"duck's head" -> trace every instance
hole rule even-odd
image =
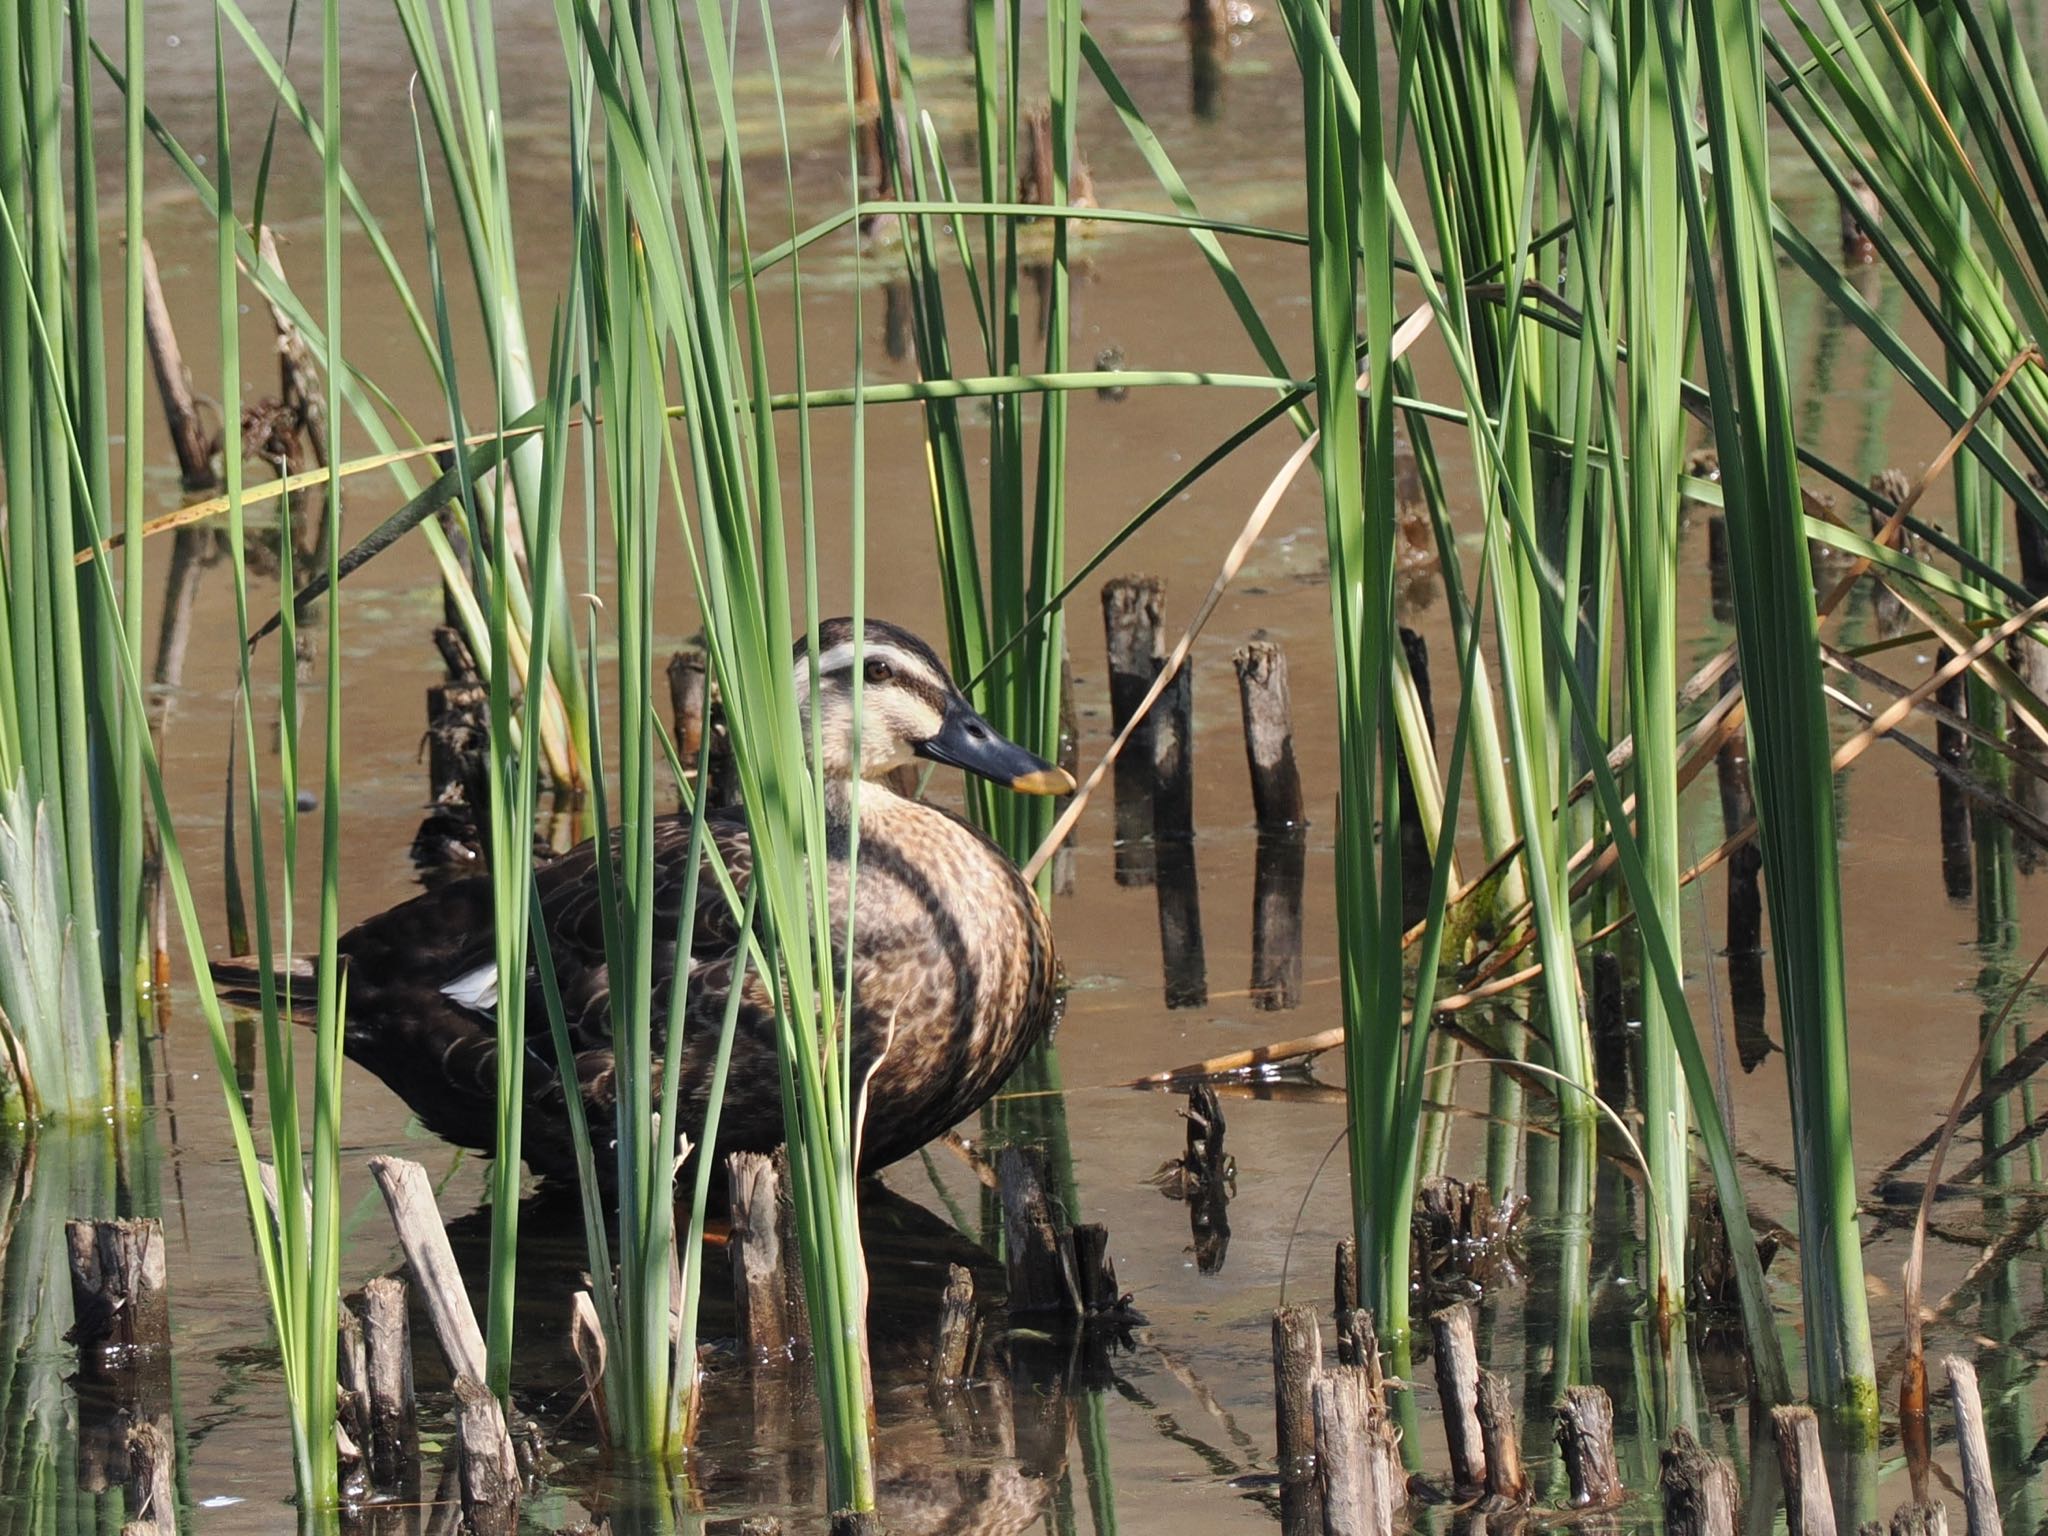
[[[813,699],[811,663],[806,645],[800,641],[795,650],[795,684],[808,726],[815,707],[822,769],[831,777],[852,777],[855,772],[855,680],[859,676],[859,775],[871,780],[920,758],[973,773],[1026,794],[1063,794],[1074,790],[1072,776],[999,734],[966,700],[931,647],[909,631],[879,620],[867,619],[857,647],[854,622],[839,617],[819,625],[816,695]]]

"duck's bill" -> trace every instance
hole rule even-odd
[[[949,706],[939,733],[917,746],[917,755],[944,765],[956,767],[1022,793],[1045,795],[1069,794],[1075,787],[1071,775],[997,733],[984,719],[964,703],[956,701]]]

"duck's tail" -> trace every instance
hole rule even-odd
[[[211,962],[209,968],[219,998],[229,1005],[254,1010],[262,1008],[264,971],[257,957],[246,956]],[[273,994],[282,1008],[289,997],[288,1015],[302,1023],[313,1023],[317,1008],[315,962],[309,957],[294,957],[272,972]]]

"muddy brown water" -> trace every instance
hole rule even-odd
[[[979,1399],[972,1431],[942,1434],[921,1393],[922,1334],[949,1260],[972,1249],[980,1196],[966,1167],[943,1151],[893,1167],[871,1209],[885,1517],[896,1531],[1258,1532],[1275,1526],[1268,1316],[1282,1296],[1328,1302],[1331,1247],[1346,1225],[1338,1092],[1298,1088],[1225,1097],[1237,1182],[1226,1255],[1212,1274],[1197,1266],[1186,1210],[1146,1182],[1183,1141],[1178,1097],[1117,1086],[1176,1063],[1338,1022],[1330,834],[1335,770],[1319,501],[1306,480],[1295,488],[1194,650],[1199,894],[1207,1002],[1167,1007],[1154,890],[1117,883],[1106,792],[1075,838],[1073,889],[1052,912],[1072,991],[1057,1043],[1081,1210],[1108,1227],[1120,1277],[1149,1321],[1134,1343],[1083,1372],[1060,1408],[1024,1383],[1007,1408]],[[2019,878],[2011,929],[1982,940],[1975,906],[1944,897],[1933,776],[1889,744],[1860,761],[1841,786],[1858,1162],[1866,1181],[1938,1123],[2021,941],[2043,916],[2038,880]],[[133,1200],[160,1209],[169,1238],[186,1491],[198,1530],[277,1531],[293,1522],[284,1398],[204,1026],[181,985],[154,1065],[155,1186]],[[428,638],[440,601],[417,539],[355,578],[344,612],[344,921],[377,912],[417,888],[407,849],[420,814],[422,694],[439,672]],[[1092,6],[1090,20],[1209,213],[1298,224],[1298,96],[1284,32],[1270,16],[1237,35],[1202,101],[1173,5]],[[2040,1525],[2044,1274],[2038,1242],[2014,1242],[1978,1271],[1987,1244],[2042,1209],[2039,1165],[2023,1153],[2000,1203],[1968,1194],[1939,1206],[1926,1294],[1972,1287],[1929,1344],[1979,1354],[1993,1401],[2009,1530]],[[1250,997],[1254,838],[1230,654],[1261,629],[1287,645],[1309,807],[1299,1008],[1264,1012]],[[1134,367],[1258,368],[1253,352],[1184,236],[1097,228],[1078,240],[1076,365],[1114,348]],[[542,1531],[603,1508],[635,1527],[648,1494],[607,1474],[576,1404],[563,1342],[568,1292],[583,1260],[572,1206],[538,1198],[530,1211],[519,1389],[562,1462],[525,1518]],[[1077,396],[1072,412],[1069,548],[1087,552],[1262,401],[1248,392],[1136,390],[1120,405]],[[561,284],[562,64],[551,6],[519,0],[496,14],[523,284],[537,336]],[[1788,277],[1806,440],[1859,475],[1924,465],[1943,441],[1935,422]],[[810,1416],[729,1368],[714,1372],[692,1497],[703,1515],[773,1512],[806,1529],[821,1501]],[[220,933],[220,774],[233,691],[232,596],[221,567],[205,573],[168,737],[174,803],[207,920]],[[1790,1225],[1793,1161],[1780,1053],[1746,1073],[1738,1062],[1719,873],[1692,894],[1685,937],[1690,1000],[1704,1022],[1758,1212]],[[484,1163],[426,1138],[383,1085],[351,1067],[346,1078],[347,1284],[400,1262],[364,1161],[391,1150],[425,1161],[472,1277],[482,1276]],[[348,162],[414,278],[423,280],[403,42],[389,9],[363,3],[345,11]],[[901,408],[870,413],[868,610],[941,634],[917,419]],[[1170,632],[1178,634],[1291,439],[1282,427],[1235,455],[1111,562],[1166,578]],[[1542,1407],[1555,1392],[1564,1234],[1535,1219],[1522,1283],[1487,1297],[1481,1356],[1527,1384],[1525,1438],[1546,1494],[1558,1482]],[[799,146],[798,197],[814,216],[846,197],[833,7],[808,0],[776,9]],[[151,161],[150,227],[199,391],[217,378],[209,218],[160,157]],[[441,420],[417,350],[361,238],[346,243],[346,347],[428,431]],[[1632,1429],[1652,1396],[1632,1350],[1634,1246],[1596,1235],[1590,1285],[1565,1288],[1588,1322],[1588,1376],[1609,1388]],[[150,7],[151,102],[195,150],[211,137],[211,9],[177,0]],[[812,258],[805,303],[816,379],[851,368],[854,268],[844,242]],[[288,130],[270,196],[288,267],[308,294],[317,287],[318,178]],[[1099,96],[1088,96],[1083,142],[1104,204],[1163,202]],[[1298,251],[1240,241],[1232,255],[1286,346],[1307,316]],[[960,155],[963,33],[956,10],[919,14],[927,97]],[[1110,736],[1093,587],[1070,610],[1085,765]],[[1899,1342],[1904,1222],[1872,1220],[1867,1255],[1880,1358]],[[1727,640],[1708,599],[1705,512],[1684,530],[1685,632],[1695,662]],[[1710,1345],[1694,1394],[1708,1439],[1747,1447],[1740,1385]],[[862,322],[875,377],[905,376],[885,351],[892,250],[867,255]],[[263,80],[238,52],[230,68],[245,177],[263,126]],[[1892,1431],[1863,1468],[1865,1519],[1906,1496]],[[828,474],[822,533],[827,606],[842,607],[849,553]],[[1441,601],[1409,617],[1433,646],[1444,746],[1455,706]],[[1416,1448],[1426,1471],[1446,1468],[1426,1364],[1416,1372]],[[268,326],[259,304],[245,314],[244,374],[252,394],[269,387]],[[1705,854],[1722,835],[1714,791],[1703,782],[1687,798],[1690,852]],[[1484,1166],[1484,1120],[1452,1118],[1447,1166],[1469,1176]],[[1792,211],[1830,242],[1836,213],[1785,159]],[[351,536],[395,504],[390,487],[364,477],[347,500]],[[146,451],[158,507],[179,499],[168,444],[154,419]],[[1782,1254],[1770,1277],[1788,1339],[1799,1328],[1796,1263]],[[440,1381],[423,1362],[431,1444],[450,1441]],[[1631,1439],[1623,1467],[1636,1490],[1654,1487],[1654,1454]],[[679,583],[658,617],[671,640],[695,627]],[[820,462],[844,463],[845,420],[820,418]],[[27,1489],[0,1490],[0,1529],[24,1527]],[[1426,346],[1418,352],[1426,388],[1448,398],[1453,383]],[[1477,1070],[1460,1074],[1456,1103],[1483,1112],[1486,1086]],[[250,6],[264,37],[281,46],[285,6]],[[1863,638],[1875,622],[1860,596],[1835,626]],[[117,107],[104,87],[95,108],[112,161]],[[1463,441],[1439,439],[1453,483],[1470,468]],[[776,288],[767,314],[786,352],[787,288]],[[1770,1479],[1758,1477],[1750,1528],[1771,1522]],[[1930,657],[1908,653],[1889,663],[1902,678],[1923,675]],[[748,168],[764,199],[775,164],[762,154]],[[459,317],[459,344],[477,369],[476,329]],[[1314,1080],[1335,1091],[1342,1066],[1326,1057]],[[2033,1119],[2032,1096],[2011,1103],[2014,1129]],[[1608,1210],[1627,1196],[1612,1173],[1601,1184]],[[318,87],[304,38],[300,84]],[[766,87],[747,98],[766,130]],[[1777,1033],[1767,991],[1759,1028]]]

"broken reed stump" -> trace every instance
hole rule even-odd
[[[1398,1465],[1398,1454],[1386,1411],[1361,1369],[1341,1366],[1318,1375],[1313,1390],[1316,1468],[1325,1536],[1391,1536],[1395,1512],[1405,1503],[1405,1490],[1398,1488],[1393,1468]]]
[[[1081,1298],[1068,1267],[1068,1249],[1047,1185],[1046,1158],[1040,1149],[1013,1145],[1002,1148],[997,1157],[998,1192],[1004,1218],[1008,1308],[1012,1315],[1055,1314],[1078,1318],[1082,1312]]]
[[[402,1277],[382,1276],[367,1281],[362,1295],[361,1311],[369,1405],[369,1466],[373,1484],[386,1487],[399,1485],[414,1465],[417,1454],[417,1418],[409,1322],[408,1287]]]
[[[1836,1536],[1835,1514],[1817,1418],[1813,1410],[1803,1404],[1773,1408],[1771,1418],[1786,1501],[1787,1536]]]
[[[478,1378],[463,1372],[455,1380],[458,1439],[461,1452],[461,1501],[465,1520],[474,1536],[507,1536],[515,1528],[520,1489],[519,1470],[499,1403]]]
[[[1667,1536],[1736,1536],[1740,1523],[1741,1499],[1733,1463],[1704,1450],[1690,1431],[1680,1425],[1660,1455],[1660,1488]]]
[[[948,1282],[942,1294],[935,1334],[935,1344],[928,1376],[928,1387],[934,1392],[948,1391],[967,1377],[973,1359],[977,1319],[973,1279],[970,1271],[957,1263],[948,1266]]]
[[[88,1375],[109,1376],[168,1359],[170,1332],[165,1253],[161,1223],[154,1218],[70,1221],[65,1224],[75,1323],[69,1336],[77,1346],[81,1367]]]
[[[446,1363],[457,1384],[465,1510],[470,1506],[471,1462],[489,1463],[474,1472],[478,1487],[487,1493],[499,1479],[499,1469],[509,1467],[515,1489],[519,1471],[509,1426],[497,1400],[480,1385],[487,1379],[485,1344],[459,1270],[425,1170],[419,1163],[382,1154],[369,1159],[369,1168],[381,1192]],[[481,1396],[481,1402],[461,1402],[461,1388],[465,1377]]]
[[[1556,1408],[1555,1435],[1569,1479],[1571,1507],[1585,1509],[1602,1509],[1620,1503],[1626,1495],[1615,1450],[1612,1402],[1603,1388],[1579,1385],[1566,1388]]]
[[[1165,650],[1163,628],[1164,586],[1156,577],[1137,575],[1112,578],[1101,589],[1113,731],[1120,734],[1136,713],[1164,661]],[[1129,887],[1151,884],[1152,868],[1149,851],[1153,817],[1152,718],[1139,721],[1117,760],[1113,777],[1114,786],[1117,884]]]
[[[781,1173],[772,1155],[738,1150],[726,1158],[731,1214],[730,1246],[738,1337],[754,1362],[789,1358],[792,1337],[787,1306],[789,1287],[779,1214]]]
[[[1488,1504],[1498,1508],[1519,1507],[1529,1502],[1531,1483],[1520,1452],[1515,1391],[1505,1375],[1483,1370],[1479,1374],[1476,1408],[1486,1466],[1485,1481]]]
[[[1943,1357],[1942,1365],[1949,1387],[1962,1474],[1968,1536],[2003,1536],[2002,1519],[1993,1482],[1984,1414],[1975,1367],[1968,1361],[1954,1354]]]
[[[1313,1306],[1281,1306],[1273,1313],[1271,1326],[1276,1422],[1277,1467],[1283,1486],[1307,1484],[1314,1478],[1315,1427],[1313,1389],[1323,1367],[1319,1325]]]
[[[128,1477],[126,1502],[130,1513],[122,1528],[122,1536],[178,1536],[175,1484],[175,1446],[168,1418],[138,1422],[130,1428],[127,1437]]]
[[[1234,654],[1256,824],[1263,831],[1287,831],[1306,824],[1300,773],[1294,750],[1289,681],[1285,653],[1277,643],[1257,635]]]
[[[1476,1493],[1486,1486],[1488,1465],[1478,1411],[1479,1375],[1474,1306],[1468,1301],[1433,1312],[1429,1320],[1434,1350],[1434,1370],[1439,1393],[1454,1486],[1462,1494]]]

